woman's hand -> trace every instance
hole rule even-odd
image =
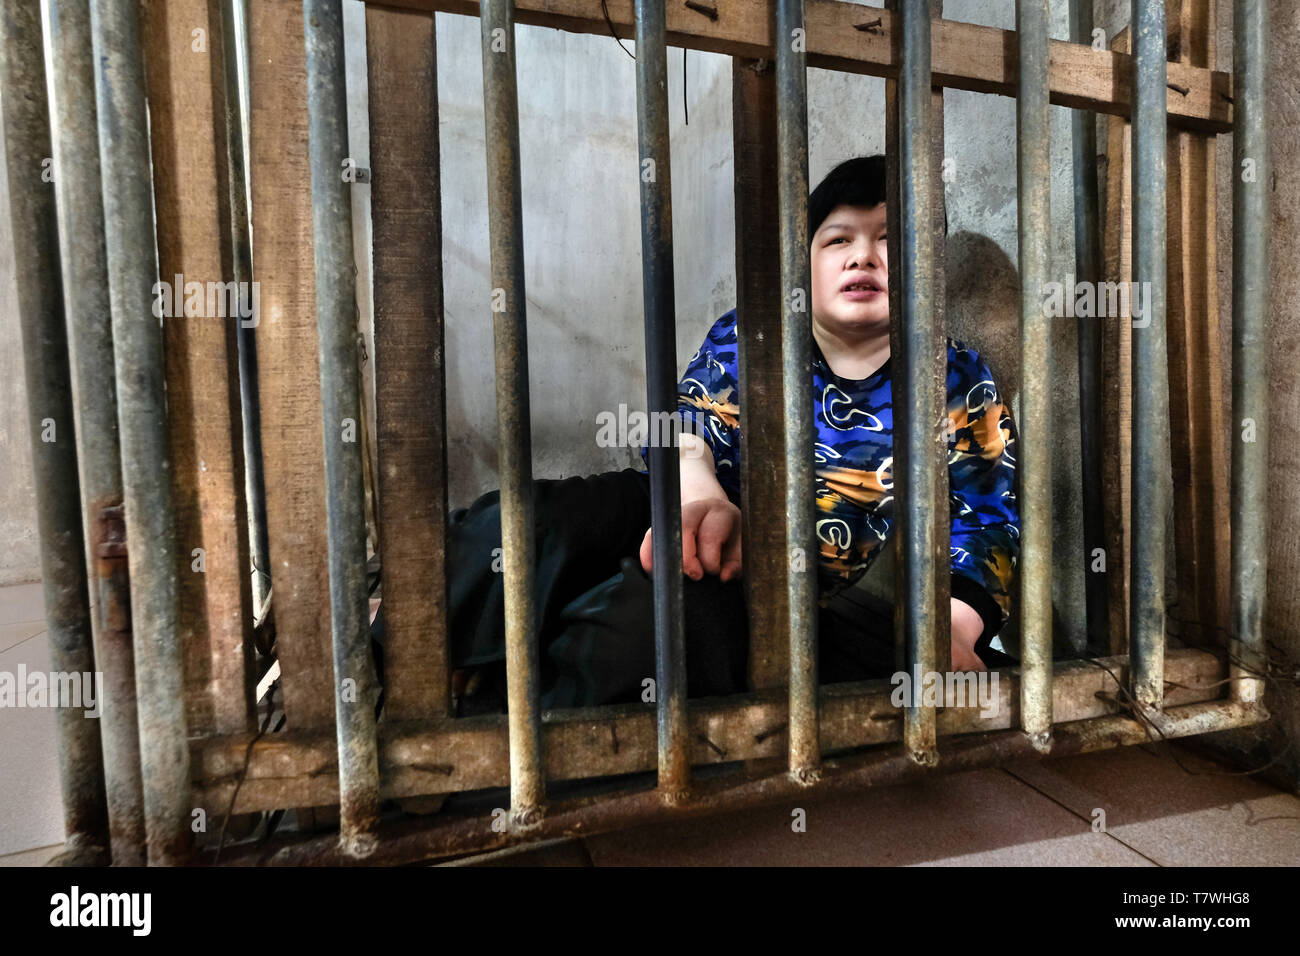
[[[682,503],[682,572],[694,580],[700,580],[705,573],[719,575],[724,582],[738,578],[742,571],[741,546],[741,514],[739,509],[726,498],[708,497]],[[641,545],[640,558],[642,566],[647,573],[652,572],[652,530],[648,529]]]
[[[984,663],[975,652],[974,648],[984,630],[983,620],[977,611],[970,605],[956,598],[951,598],[951,651],[952,667],[954,671],[982,671],[987,669]]]

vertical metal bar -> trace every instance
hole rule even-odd
[[[946,431],[936,426],[945,418],[944,396],[935,390],[934,362],[941,355],[946,365],[946,342],[936,334],[934,315],[931,136],[930,132],[931,76],[931,24],[929,0],[900,3],[901,62],[899,71],[901,275],[901,314],[891,323],[891,349],[895,350],[894,404],[896,429],[894,473],[898,510],[899,559],[897,595],[908,662],[917,678],[934,670],[937,621],[934,523],[949,516],[934,513],[933,503],[946,461]],[[916,706],[904,709],[904,747],[916,763],[930,767],[938,762],[935,708]]]
[[[1101,378],[1102,322],[1094,318],[1077,318],[1080,431],[1085,579],[1086,637],[1089,654],[1109,654],[1109,605],[1106,572],[1094,571],[1096,551],[1105,549],[1105,526],[1102,495]],[[1097,173],[1096,114],[1089,110],[1072,110],[1072,163],[1074,187],[1074,226],[1077,280],[1096,285],[1102,278],[1102,261]],[[1070,0],[1072,43],[1090,44],[1093,27],[1093,0]]]
[[[226,93],[224,98],[230,217],[233,259],[232,277],[241,291],[250,289],[253,280],[248,188],[244,133],[247,117],[243,89],[240,83],[240,58],[247,64],[247,21],[245,0],[223,0],[221,13]],[[256,326],[241,319],[251,314],[253,304],[241,301],[237,334],[245,473],[244,480],[250,530],[250,550],[254,569],[252,593],[255,614],[265,607],[270,587],[269,541],[261,439],[261,413],[258,388],[256,339]],[[243,25],[237,29],[237,20]]]
[[[636,63],[644,309],[648,406],[650,414],[667,413],[676,421],[676,340],[672,249],[671,160],[667,98],[666,17],[664,0],[636,0]],[[648,457],[651,491],[658,752],[658,786],[671,804],[684,798],[690,782],[683,615],[680,465],[677,449],[653,442]]]
[[[130,616],[130,599],[123,519],[117,396],[106,258],[89,5],[83,0],[49,0],[48,25],[52,61],[61,67],[52,74],[54,122],[53,140],[64,302],[68,331],[84,521],[90,536],[87,568],[94,574],[98,605],[94,636],[96,669],[103,675],[100,726],[112,862],[120,867],[145,864],[145,831]]]
[[[1022,526],[1021,597],[1022,645],[1021,716],[1022,728],[1039,751],[1049,750],[1052,721],[1052,573],[1050,328],[1042,303],[1050,266],[1050,141],[1048,77],[1048,39],[1049,13],[1047,0],[1017,0],[1019,67],[1017,98],[1019,267],[1021,275],[1021,404],[1022,430],[1018,460]]]
[[[191,836],[190,766],[184,701],[183,650],[178,640],[175,520],[164,381],[161,326],[154,313],[154,289],[157,278],[148,134],[138,4],[135,0],[90,0],[106,242],[116,372],[136,673],[136,686],[148,859],[151,864],[178,864],[188,858]]]
[[[50,130],[40,6],[22,0],[6,0],[0,10],[0,84],[3,90],[4,128],[10,210],[36,498],[45,609],[53,669],[76,678],[99,708],[88,596],[76,442],[55,217],[55,192],[50,180]],[[57,697],[58,750],[65,828],[69,849],[85,855],[83,862],[104,862],[109,847],[99,722],[85,716],[91,705]]]
[[[1232,699],[1247,702],[1262,698],[1264,648],[1263,619],[1266,597],[1268,453],[1267,302],[1269,252],[1271,172],[1268,165],[1267,46],[1269,35],[1269,3],[1265,0],[1236,0],[1234,5],[1233,272],[1232,379],[1234,440],[1232,445],[1231,540],[1233,651],[1238,660],[1230,668]]]
[[[1131,602],[1130,615],[1132,683],[1136,700],[1159,710],[1162,704],[1165,627],[1165,525],[1168,500],[1165,484],[1170,475],[1165,297],[1166,289],[1166,163],[1167,115],[1166,17],[1162,0],[1133,0],[1134,75],[1132,204],[1133,210],[1133,276],[1139,298],[1134,304],[1133,335],[1133,370]],[[1137,316],[1138,302],[1145,302],[1145,315]]]
[[[340,846],[345,852],[361,857],[373,851],[380,804],[375,708],[378,689],[370,650],[362,451],[359,439],[361,415],[356,340],[356,297],[349,187],[342,174],[348,154],[342,0],[303,0],[316,292],[325,466],[329,575],[340,798]]]
[[[807,215],[808,175],[806,35],[802,0],[776,0],[776,54],[778,161],[782,304],[783,388],[785,435],[787,537],[790,557],[787,573],[790,660],[789,772],[796,781],[812,784],[820,775],[817,652],[817,624],[819,557],[815,527],[814,426],[808,392],[812,361],[811,316],[811,270]]]
[[[535,546],[526,321],[526,306],[513,0],[485,0],[480,4],[489,212],[498,432],[499,436],[502,521],[512,824],[522,829],[540,822],[545,794],[539,710],[538,655],[533,579]]]

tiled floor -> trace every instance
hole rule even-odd
[[[805,832],[792,829],[794,805],[781,805],[502,852],[458,865],[928,865],[1300,865],[1300,799],[1253,778],[1224,774],[1223,769],[1189,752],[1140,747],[1041,762],[1031,761],[899,786],[803,800]],[[0,709],[0,865],[41,865],[62,849],[62,828],[53,710]],[[50,668],[39,584],[0,588],[0,670]],[[1104,811],[1104,831],[1092,829],[1098,810]]]

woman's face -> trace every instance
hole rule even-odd
[[[811,239],[812,312],[814,322],[837,337],[853,339],[889,328],[889,306],[886,220],[887,206],[883,203],[871,208],[845,205],[834,207]]]

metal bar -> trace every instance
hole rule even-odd
[[[1039,750],[1051,746],[1052,712],[1052,478],[1051,473],[1050,320],[1042,305],[1050,268],[1050,119],[1047,89],[1049,9],[1047,0],[1018,0],[1016,14],[1020,56],[1020,76],[1017,103],[1018,250],[1021,279],[1021,434],[1018,453],[1019,501],[1022,524],[1021,596],[1022,674],[1021,725]]]
[[[636,64],[643,282],[648,409],[656,422],[662,412],[675,424],[677,404],[675,311],[672,250],[671,161],[668,114],[664,0],[636,0]],[[651,494],[659,789],[667,802],[681,802],[690,786],[683,611],[680,463],[677,449],[653,442],[648,455]]]
[[[1160,709],[1163,692],[1163,662],[1165,635],[1165,532],[1170,470],[1165,301],[1166,287],[1166,28],[1164,3],[1159,0],[1133,0],[1134,81],[1132,206],[1133,210],[1133,277],[1140,302],[1145,300],[1145,315],[1138,317],[1139,307],[1134,301],[1133,336],[1133,385],[1131,581],[1130,629],[1134,696],[1140,702]]]
[[[345,855],[364,856],[373,851],[380,804],[375,709],[378,689],[370,649],[362,452],[358,439],[361,414],[356,346],[356,297],[349,185],[342,174],[348,154],[342,0],[303,0],[316,290],[325,467],[331,617],[340,791],[340,848]]]
[[[776,769],[766,776],[735,774],[697,783],[692,801],[680,807],[668,807],[654,791],[629,792],[611,796],[581,797],[553,807],[546,820],[523,840],[511,833],[494,833],[483,826],[481,815],[445,820],[433,828],[416,825],[396,826],[385,832],[381,851],[373,861],[393,865],[563,836],[582,837],[661,820],[695,818],[802,798],[808,791],[805,785]],[[1111,716],[1057,726],[1053,758],[1260,724],[1269,717],[1261,704],[1220,701],[1170,709],[1157,719],[1156,730],[1132,716]],[[926,778],[936,772],[891,749],[824,762],[817,793],[849,792]],[[951,743],[937,772],[959,772],[1003,764],[1010,760],[1040,756],[1024,733],[1017,730],[990,733]],[[268,847],[253,847],[222,856],[228,865],[344,865],[355,862],[339,855],[337,846],[327,839],[289,839]]]
[[[130,619],[130,596],[122,508],[122,483],[112,336],[96,116],[89,5],[83,0],[49,0],[48,31],[52,60],[61,66],[52,76],[54,123],[52,129],[64,303],[68,329],[84,524],[89,530],[88,564],[99,601],[94,621],[95,665],[103,677],[99,720],[112,862],[120,867],[145,864],[145,831]]]
[[[945,394],[935,388],[935,359],[941,357],[946,368],[946,346],[934,323],[931,143],[929,117],[931,101],[931,25],[929,0],[901,3],[901,66],[899,81],[899,167],[901,249],[901,312],[891,324],[891,348],[896,359],[893,389],[896,427],[894,477],[898,519],[899,562],[897,566],[896,629],[901,627],[910,671],[926,674],[936,667],[935,634],[938,627],[934,538],[935,522],[948,520],[947,511],[937,515],[932,507],[946,461],[946,430],[935,426],[945,419]],[[919,765],[934,766],[938,761],[934,706],[906,707],[904,719],[904,747]]]
[[[819,762],[817,643],[819,556],[815,524],[814,426],[808,392],[812,360],[811,315],[811,282],[807,212],[808,180],[807,81],[803,0],[778,0],[776,8],[776,55],[778,163],[782,305],[783,393],[787,539],[790,557],[787,573],[790,655],[790,685],[789,773],[798,782],[809,785],[817,780]]]
[[[1109,652],[1109,605],[1106,572],[1093,570],[1099,549],[1105,557],[1105,527],[1102,492],[1101,370],[1102,322],[1082,317],[1077,320],[1080,430],[1085,580],[1086,636],[1088,653],[1097,655]],[[1072,164],[1074,188],[1074,226],[1077,280],[1095,285],[1103,278],[1097,167],[1096,116],[1088,110],[1072,111]],[[1090,43],[1093,26],[1093,0],[1070,0],[1071,36],[1074,43]]]
[[[238,782],[236,813],[290,806],[318,806],[337,801],[336,750],[332,732],[273,733],[255,741],[250,734],[191,741],[199,806],[224,814]],[[508,786],[508,720],[503,714],[479,717],[380,725],[381,794],[387,799]],[[655,771],[657,763],[656,716],[640,704],[557,712],[543,725],[547,780],[556,781]],[[781,688],[762,692],[693,701],[689,711],[692,766],[787,758],[788,696]],[[902,740],[901,712],[890,700],[897,687],[887,679],[823,687],[819,726],[822,749],[826,754]],[[1123,685],[1126,657],[1061,662],[1054,678],[1055,715],[1060,723],[1110,715]],[[935,718],[942,736],[1018,728],[1019,675],[1005,670],[993,694],[970,706],[941,709]],[[1215,700],[1220,695],[1224,656],[1193,649],[1175,649],[1170,652],[1168,707]]]
[[[61,288],[54,188],[49,179],[50,133],[40,7],[21,0],[6,0],[0,10],[0,84],[3,88],[4,130],[12,236],[33,465],[45,612],[53,670],[74,678],[95,701],[65,699],[56,691],[59,766],[67,842],[89,862],[102,862],[107,856],[108,832],[99,722],[84,716],[100,706],[92,639],[67,339]]]
[[[1232,360],[1233,429],[1242,429],[1232,444],[1231,499],[1232,650],[1238,659],[1230,668],[1232,699],[1249,702],[1262,698],[1265,644],[1263,625],[1266,597],[1268,454],[1268,355],[1267,314],[1271,172],[1268,165],[1269,122],[1267,112],[1269,5],[1265,0],[1236,0],[1234,7],[1234,82],[1236,127],[1233,138],[1233,297]]]
[[[148,860],[152,864],[177,864],[188,858],[191,838],[191,800],[183,673],[183,649],[179,643],[175,519],[164,380],[161,326],[154,315],[153,291],[157,279],[149,146],[138,3],[133,0],[90,0],[106,245],[112,319],[134,639],[136,687]]]
[[[542,819],[545,791],[539,705],[539,667],[533,580],[535,547],[523,233],[513,0],[488,0],[480,7],[486,143],[498,433],[499,437],[508,708],[510,732],[511,825],[523,829],[535,826]]]
[[[253,278],[248,183],[244,130],[248,120],[243,87],[240,82],[239,61],[248,62],[246,0],[223,0],[221,13],[225,87],[224,114],[229,191],[230,224],[232,235],[232,277],[240,290],[251,289]],[[268,525],[261,437],[261,411],[258,386],[256,335],[256,323],[241,320],[252,313],[252,303],[241,301],[237,330],[245,494],[248,514],[251,557],[253,566],[252,595],[255,615],[264,610],[271,586]]]

